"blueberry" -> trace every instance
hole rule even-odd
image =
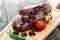
[[[32,29],[29,33],[30,36],[35,36],[36,35]]]
[[[21,35],[21,36],[26,37],[27,35],[27,33],[23,32]]]

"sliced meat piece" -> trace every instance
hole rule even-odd
[[[43,20],[41,19],[45,18],[45,16],[43,12],[44,11],[39,11],[38,14],[40,20]]]
[[[48,14],[49,13],[50,13],[52,8],[50,4],[49,3],[45,3],[44,5],[43,3],[44,9],[44,13]]]

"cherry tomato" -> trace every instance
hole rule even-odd
[[[35,28],[38,30],[44,30],[46,27],[46,23],[42,20],[40,20],[35,23]]]

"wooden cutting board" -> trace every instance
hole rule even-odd
[[[58,25],[60,21],[60,17],[59,19],[60,15],[60,13],[59,13],[57,9],[56,11],[56,6],[58,5],[54,6],[53,5],[55,4],[52,5],[51,3],[53,3],[53,1],[57,1],[55,0],[47,0],[49,1],[46,1],[50,3],[52,7],[53,8],[51,12],[52,18],[52,19],[47,25],[46,29],[42,30],[44,31],[36,32],[36,35],[31,37],[31,36],[28,35],[26,38],[26,40],[43,40],[55,29]],[[11,29],[12,31],[12,24],[15,18],[19,16],[18,14],[6,27],[3,31],[0,32],[0,40],[13,40],[15,39],[11,39],[9,35],[6,33],[8,29]],[[29,30],[25,32],[28,34],[29,32]],[[31,5],[30,7],[32,7]],[[56,2],[55,3],[56,5]],[[29,7],[28,6],[28,8],[29,8]]]

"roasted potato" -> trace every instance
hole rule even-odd
[[[46,16],[45,14],[45,22],[48,23],[52,18],[51,14],[47,14]]]

